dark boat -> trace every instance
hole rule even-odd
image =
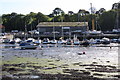
[[[71,39],[67,39],[66,41],[66,45],[72,45],[72,40]]]
[[[19,45],[21,48],[22,49],[36,49],[38,46],[31,43],[24,42]]]
[[[9,44],[15,44],[15,43],[14,39],[13,41],[10,41]]]
[[[86,40],[84,42],[83,40],[80,44],[80,45],[85,46],[89,46],[90,44],[90,42]]]

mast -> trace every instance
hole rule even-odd
[[[117,2],[115,6],[117,7],[113,8],[116,10],[116,17],[114,29],[119,29],[120,28],[119,25],[119,4],[120,2],[118,2],[118,4]]]
[[[63,28],[64,30],[63,26],[61,26],[62,30],[62,37],[64,40],[64,31]],[[63,19],[61,21],[63,24]]]
[[[55,30],[54,21],[54,17],[53,19],[53,40],[55,40]]]
[[[92,31],[96,29],[95,28],[94,22],[95,22],[92,16]],[[91,17],[93,13],[92,4],[92,3],[90,3],[91,7]]]
[[[119,3],[117,3],[117,22],[116,20],[117,26],[117,30],[119,27],[119,8],[118,10]]]
[[[25,41],[27,38],[27,30],[26,21],[25,24]]]

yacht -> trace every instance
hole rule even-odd
[[[42,42],[42,44],[49,44],[50,42],[51,41],[47,38],[44,38]]]
[[[74,45],[79,45],[80,43],[79,38],[78,40],[77,36],[74,35],[73,42]]]
[[[66,45],[72,45],[73,44],[73,40],[69,38],[69,39],[66,40]]]
[[[108,38],[104,38],[106,37],[102,38],[102,42],[101,40],[102,44],[110,44],[110,39]]]
[[[57,40],[53,39],[55,40],[50,40],[50,44],[57,44]]]

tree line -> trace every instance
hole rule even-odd
[[[44,15],[43,13],[39,12],[38,13],[30,12],[30,13],[25,15],[21,14],[18,14],[14,12],[10,14],[4,14],[0,17],[2,17],[2,25],[5,26],[5,31],[8,32],[12,30],[16,30],[23,31],[25,30],[25,27],[27,27],[27,30],[32,30],[36,29],[36,26],[41,22],[54,22],[52,21],[57,22],[88,22],[89,30],[93,29],[92,28],[92,18],[95,22],[95,26],[97,30],[107,31],[111,30],[116,27],[116,21],[118,18],[120,22],[120,15],[117,15],[117,13],[120,13],[120,2],[119,4],[115,3],[114,5],[113,3],[112,9],[108,11],[107,11],[103,8],[101,8],[101,9],[97,11],[93,8],[92,7],[91,12],[87,11],[83,9],[81,9],[76,13],[75,13],[72,11],[68,11],[68,13],[66,13],[60,8],[55,8],[52,12],[52,13],[48,15]],[[117,4],[117,9],[116,7]],[[120,23],[119,24],[120,26]]]

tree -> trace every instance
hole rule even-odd
[[[26,15],[14,13],[8,14],[3,14],[2,17],[3,24],[5,27],[5,31],[17,30],[15,29],[22,31],[26,30],[25,29],[25,25],[26,26],[28,30],[36,29],[36,25],[40,22],[42,22],[49,21],[49,17],[41,13],[40,12],[36,14],[37,13],[31,12],[30,13]]]
[[[55,16],[58,16],[64,14],[64,11],[60,8],[56,8],[54,9],[52,14]]]
[[[12,14],[3,14],[2,17],[3,24],[5,27],[5,31],[17,30],[15,29],[19,30],[22,30],[23,28],[21,27],[25,26],[23,24],[23,19],[21,18],[25,15],[14,13],[10,13]]]
[[[85,16],[90,14],[89,13],[89,12],[83,9],[80,9],[77,14],[78,14],[78,22],[81,21],[85,21]]]
[[[101,8],[98,12],[98,14],[101,14],[106,11],[104,8]]]
[[[113,29],[115,24],[115,20],[116,12],[114,10],[110,10],[110,11],[105,12],[101,15],[100,15],[99,19],[99,23],[101,27],[102,30],[104,31],[108,31]]]
[[[72,11],[68,11],[68,15],[74,15],[74,12]]]

